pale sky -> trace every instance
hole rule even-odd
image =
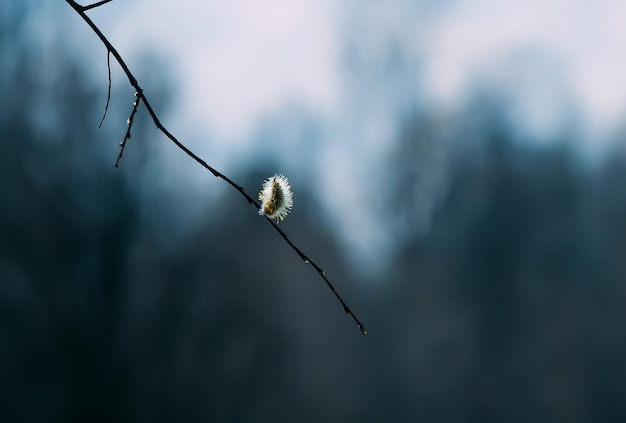
[[[543,118],[535,110],[550,114],[558,114],[559,100],[568,100],[577,103],[592,129],[601,132],[626,118],[626,2],[618,0],[583,1],[579,0],[519,1],[476,0],[454,8],[439,27],[433,30],[433,41],[428,52],[433,90],[439,98],[453,102],[468,83],[468,76],[479,74],[506,82],[507,62],[516,54],[533,51],[536,62],[527,64],[537,69],[537,73],[528,75],[527,84],[538,85],[543,90],[562,90],[550,97],[539,93],[529,93],[536,98],[525,98],[524,92],[517,93],[521,101],[526,101],[527,124],[534,125]],[[545,102],[558,102],[546,110]]]
[[[370,2],[293,1],[287,0],[209,2],[140,0],[133,2],[115,1],[91,13],[123,53],[131,57],[147,47],[155,50],[171,63],[183,103],[186,123],[208,128],[215,137],[234,142],[244,142],[264,117],[292,103],[303,104],[325,119],[341,122],[346,96],[350,96],[342,55],[345,51],[346,20],[363,19],[363,28],[389,27],[388,31],[396,31],[393,10],[410,11],[407,16],[399,16],[397,25],[406,35],[405,49],[420,58],[425,69],[423,85],[429,88],[433,101],[444,106],[459,104],[477,78],[508,87],[520,101],[520,122],[540,132],[558,125],[560,102],[575,103],[588,121],[588,125],[601,133],[622,120],[626,109],[626,3],[622,0],[515,0],[511,1],[481,0],[448,3],[434,16],[420,16],[420,8],[407,8],[408,1]],[[524,84],[517,91],[515,84]]]
[[[311,1],[267,0],[262,2],[249,0],[221,2],[216,1],[198,2],[188,0],[168,1],[143,0],[132,2],[115,1],[93,17],[101,16],[118,48],[131,56],[146,48],[153,49],[170,61],[177,76],[176,84],[183,89],[182,95],[189,107],[184,113],[198,124],[208,126],[217,137],[231,140],[246,138],[259,120],[286,103],[294,101],[302,102],[326,114],[336,105],[341,75],[337,59],[340,42],[337,35],[337,22],[329,1]]]

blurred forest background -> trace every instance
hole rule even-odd
[[[283,225],[290,238],[323,267],[371,334],[362,336],[312,269],[304,264],[235,191],[216,188],[224,183],[199,169],[197,175],[219,191],[209,199],[188,194],[184,181],[167,180],[168,156],[182,154],[165,143],[141,109],[119,170],[112,168],[132,101],[132,89],[118,82],[104,127],[96,129],[104,104],[105,80],[89,74],[80,55],[65,47],[62,34],[36,42],[28,2],[4,2],[0,6],[0,375],[0,422],[172,421],[431,422],[626,422],[626,153],[618,141],[600,158],[589,162],[572,147],[576,125],[546,143],[533,142],[509,123],[506,100],[497,91],[479,87],[461,114],[441,115],[419,106],[397,118],[397,140],[384,158],[385,188],[377,196],[380,218],[376,223],[394,241],[382,264],[372,269],[352,256],[331,220],[321,219],[315,205],[324,194],[303,180],[295,189],[295,211]],[[232,172],[218,168],[253,194],[275,169],[269,157]],[[176,82],[153,76],[148,93],[166,127],[169,100]],[[412,224],[423,211],[424,194],[444,172],[446,181],[436,190],[428,226]],[[190,208],[207,217],[185,223]],[[94,36],[86,25],[75,40]],[[192,167],[195,163],[183,157],[180,163]]]

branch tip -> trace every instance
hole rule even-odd
[[[132,125],[134,121],[134,117],[138,109],[139,101],[135,100],[133,103],[133,107],[129,116],[127,120],[127,128],[123,140],[119,143],[120,149],[119,153],[115,162],[115,168],[119,167],[119,163],[123,155],[125,148],[127,140],[131,138],[131,131]],[[137,96],[137,93],[134,94]]]
[[[107,65],[108,79],[108,83],[107,96],[103,114],[99,123],[98,128],[101,128],[107,114],[109,104],[110,100],[111,90],[111,75],[110,58],[111,52],[107,48]]]

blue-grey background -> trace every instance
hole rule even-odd
[[[119,169],[113,167],[134,94],[114,62],[111,105],[102,129],[97,128],[106,98],[106,50],[66,2],[1,2],[0,11],[0,421],[121,421],[502,422],[593,422],[626,420],[626,190],[624,42],[626,10],[619,2],[493,2],[489,1],[291,2],[132,2],[114,1],[90,13],[126,59],[166,127],[206,161],[255,195],[265,177],[285,172],[294,187],[294,211],[280,227],[322,267],[370,332],[363,337],[313,269],[305,264],[239,194],[191,160],[161,135],[141,107]]]

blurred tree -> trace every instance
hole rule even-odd
[[[596,417],[613,422],[624,418],[626,410],[617,399],[625,393],[626,374],[617,357],[626,350],[624,326],[611,323],[621,321],[616,303],[624,300],[623,255],[625,203],[614,185],[622,177],[586,169],[563,143],[553,143],[554,147],[539,148],[520,143],[497,110],[481,103],[457,121],[452,145],[448,144],[448,188],[426,234],[421,231],[405,232],[401,238],[408,240],[391,266],[393,276],[386,308],[395,310],[397,316],[387,318],[390,326],[399,319],[404,337],[389,339],[397,345],[390,348],[411,357],[399,362],[396,379],[403,382],[397,393],[404,396],[405,415],[440,421],[595,421]],[[414,192],[421,182],[423,148],[442,138],[429,129],[433,124],[417,120],[401,137],[397,158],[393,158],[398,184],[392,192],[403,226],[410,231],[411,214],[419,214],[420,199]],[[624,169],[624,156],[615,156],[608,169]],[[490,116],[475,116],[492,109]]]
[[[94,118],[97,114],[93,89],[87,84],[80,67],[59,51],[55,62],[46,61],[50,52],[37,48],[37,38],[27,31],[31,4],[3,4],[0,42],[3,54],[0,81],[10,81],[2,86],[3,107],[0,116],[0,193],[4,203],[0,211],[0,283],[2,363],[3,400],[7,402],[0,412],[4,421],[53,420],[98,421],[123,420],[130,416],[124,358],[118,356],[120,323],[115,317],[125,291],[119,276],[125,273],[129,248],[136,234],[137,214],[122,174],[111,172],[100,144],[105,138],[95,132]]]

